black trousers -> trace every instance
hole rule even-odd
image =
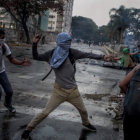
[[[129,116],[124,114],[123,125],[124,136],[124,140],[140,140],[140,117],[134,116]]]

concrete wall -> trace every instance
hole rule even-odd
[[[72,18],[73,4],[74,0],[69,0],[69,1],[65,3],[64,17],[63,21],[64,19],[63,24],[63,32],[67,32],[70,33],[71,31],[71,26]]]

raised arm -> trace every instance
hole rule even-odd
[[[9,46],[5,43],[4,43],[2,47],[4,51],[4,55],[8,58],[9,62],[16,65],[20,65],[27,66],[31,65],[31,61],[27,59],[19,60],[13,57],[10,50]]]
[[[125,93],[126,93],[129,83],[135,72],[139,69],[140,69],[140,64],[136,66],[135,66],[132,71],[128,73],[128,74],[120,84],[119,86],[122,92]]]
[[[138,51],[134,53],[130,53],[131,56],[133,56],[140,53],[140,51]]]
[[[115,58],[114,56],[113,60],[121,60],[121,57],[117,57]]]
[[[49,55],[47,53],[39,54],[38,55],[37,46],[38,41],[39,43],[40,38],[41,37],[37,35],[33,38],[32,51],[33,59],[41,61],[49,61]]]
[[[76,60],[79,59],[88,58],[92,59],[105,60],[105,62],[108,57],[104,55],[95,54],[93,53],[88,53],[80,51],[75,49],[71,49],[74,56]]]
[[[17,65],[27,66],[31,65],[31,61],[26,59],[22,60],[19,60],[15,58],[10,54],[10,55],[7,56],[7,57],[10,62],[11,63]]]

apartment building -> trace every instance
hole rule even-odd
[[[56,36],[59,32],[71,32],[71,23],[72,19],[73,1],[75,0],[68,0],[70,1],[65,1],[64,11],[63,15],[61,15],[51,10],[47,10],[44,14],[40,16],[30,17],[27,23],[28,29],[29,29],[29,33],[33,35],[35,33],[39,31],[39,30],[43,32],[44,36],[46,34],[47,38],[51,37],[50,38],[49,41],[54,41]],[[10,30],[10,32],[13,30],[14,33],[10,33],[13,34],[14,35],[13,38],[18,38],[20,39],[16,39],[18,40],[22,40],[20,38],[22,38],[18,36],[22,36],[23,39],[24,30],[23,32],[22,26],[15,22],[9,14],[5,13],[6,14],[0,14],[0,26],[1,28],[5,28],[6,30]],[[0,8],[0,12],[2,9],[3,8]],[[11,36],[10,34],[9,36]]]
[[[48,27],[47,31],[50,31],[55,32],[56,31],[57,17],[57,13],[52,11],[51,9],[49,14],[48,21]]]
[[[0,28],[6,28],[15,29],[16,28],[16,24],[15,23],[9,14],[5,13],[1,14],[0,15]],[[3,10],[3,8],[0,8],[1,13]]]
[[[57,14],[59,13],[54,12],[51,10],[46,11],[44,15],[41,16],[41,30],[51,32],[70,32],[71,28],[72,15],[73,7],[73,1],[75,0],[68,0],[70,1],[65,1],[64,11],[63,15]]]
[[[71,32],[71,28],[72,16],[73,6],[74,0],[68,0],[70,1],[65,1],[64,14],[63,18],[63,22],[62,31],[67,32],[71,33],[69,32]]]

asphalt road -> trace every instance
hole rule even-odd
[[[110,116],[106,110],[111,103],[107,100],[106,96],[100,100],[95,100],[86,98],[86,94],[92,95],[93,94],[105,94],[115,95],[119,93],[118,85],[120,80],[124,77],[125,72],[120,70],[102,67],[97,65],[93,65],[89,62],[93,61],[88,59],[84,61],[77,62],[77,69],[76,78],[79,89],[82,96],[89,115],[89,121],[97,127],[97,133],[93,133],[82,127],[80,116],[76,109],[71,105],[69,103],[65,103],[61,105],[53,112],[32,132],[31,137],[32,140],[121,140],[122,136],[119,131],[114,131],[113,128],[112,119],[114,115],[113,112]],[[14,47],[16,48],[11,48],[13,55],[20,59],[27,57],[31,59],[32,61],[32,65],[27,67],[17,66],[10,64],[6,59],[6,70],[10,81],[14,90],[13,103],[17,111],[15,115],[8,113],[3,106],[4,95],[0,104],[1,111],[0,116],[0,140],[20,140],[20,136],[23,131],[33,116],[40,112],[47,102],[50,96],[53,89],[53,85],[55,77],[53,71],[45,81],[41,81],[44,75],[48,72],[50,68],[48,64],[44,62],[40,62],[32,60],[31,49],[27,47]],[[89,46],[80,45],[75,48],[85,51],[99,53],[103,53],[98,47],[94,47],[86,48]],[[52,47],[50,44],[48,47],[44,46],[39,48],[40,52],[42,52]],[[117,104],[113,103],[111,104],[115,106]],[[75,44],[72,46],[75,47]]]

